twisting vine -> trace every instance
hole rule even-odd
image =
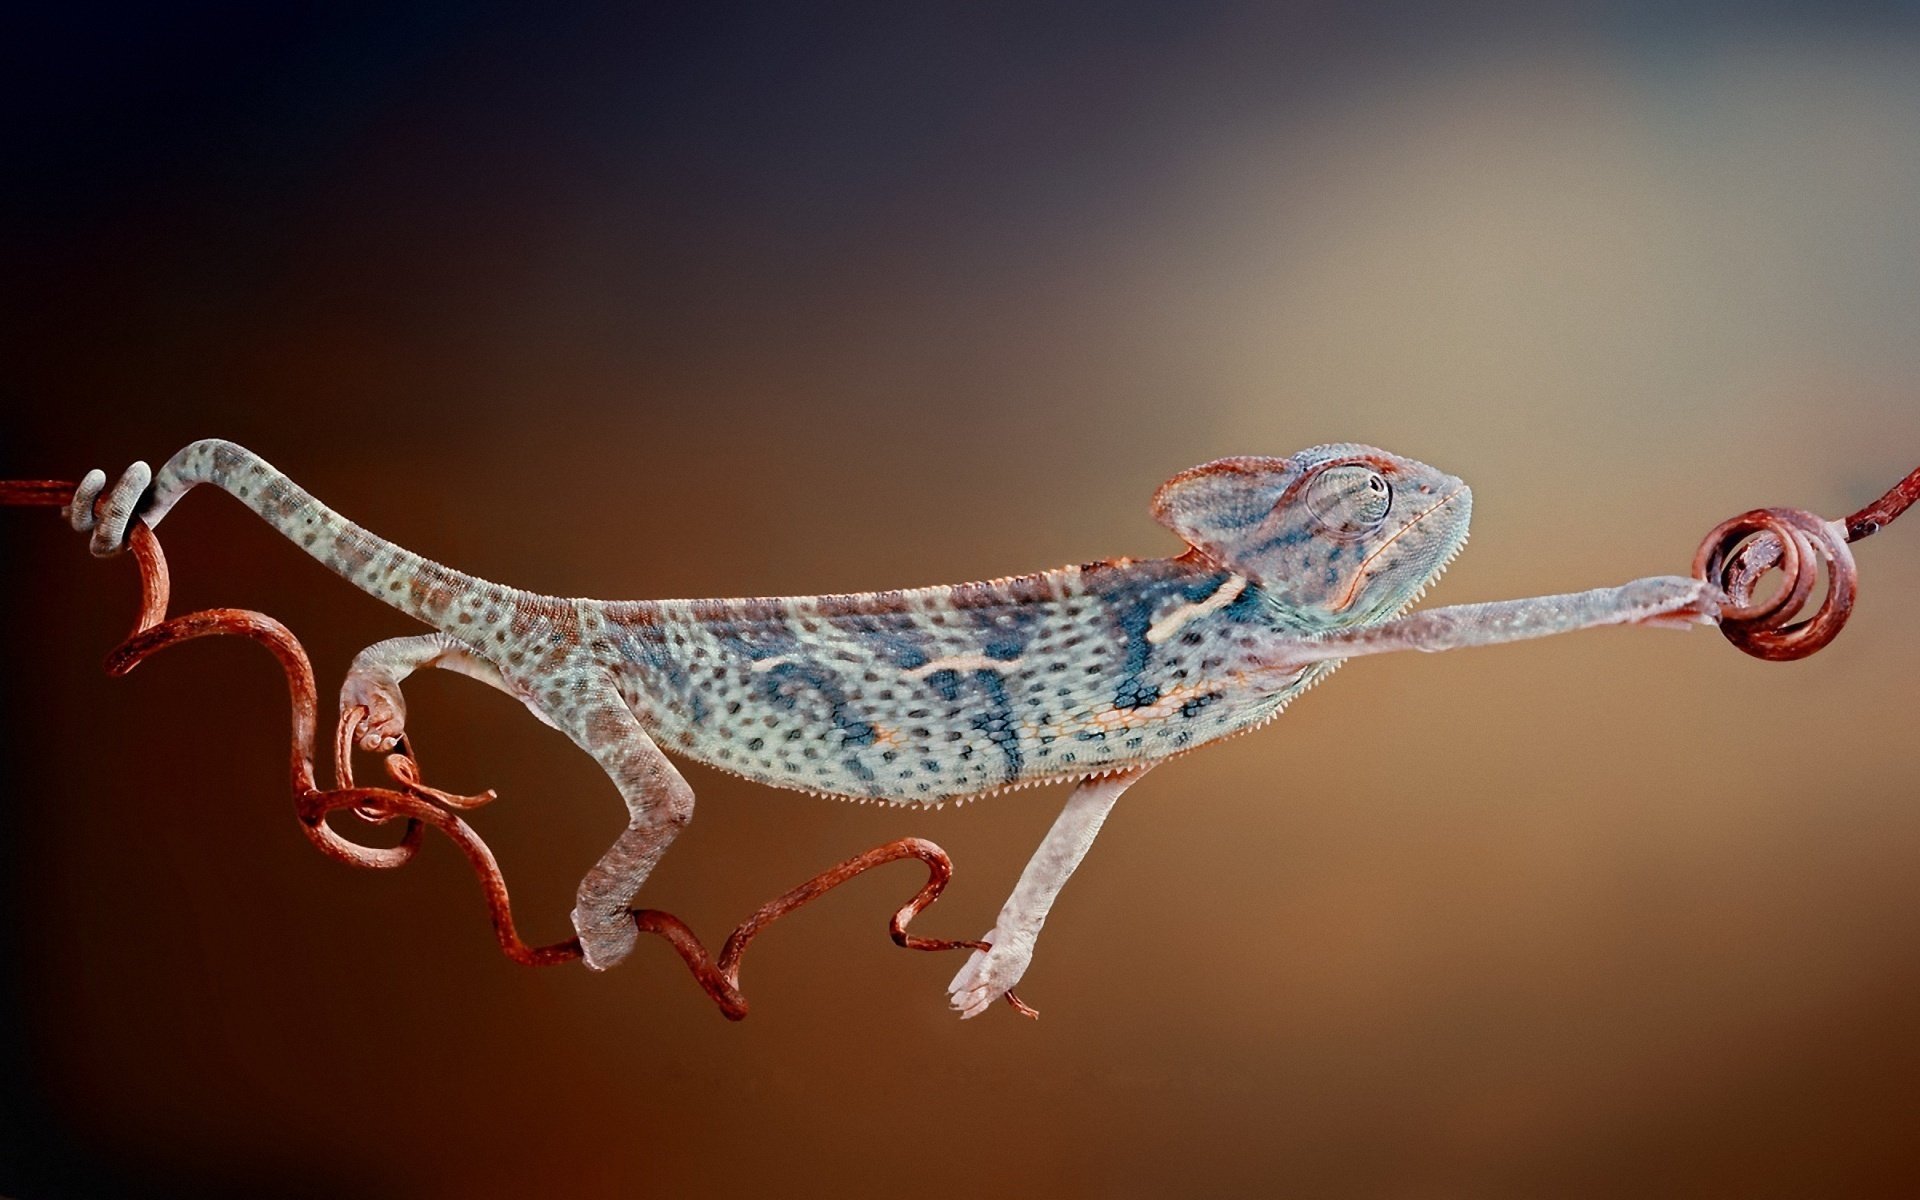
[[[352,778],[352,734],[365,710],[350,708],[341,713],[334,739],[333,788],[319,788],[315,771],[318,703],[313,668],[301,644],[284,625],[260,613],[238,609],[211,609],[168,619],[169,577],[165,558],[150,527],[135,521],[128,540],[140,573],[141,603],[133,631],[106,659],[110,675],[124,675],[164,648],[209,635],[246,637],[272,652],[287,677],[291,709],[290,783],[301,830],[322,854],[354,867],[389,870],[413,860],[429,827],[443,834],[461,851],[479,879],[499,947],[514,962],[532,966],[556,965],[583,957],[578,939],[530,946],[517,931],[503,874],[486,843],[461,815],[493,800],[492,791],[471,797],[445,792],[424,784],[418,756],[404,736],[384,760],[392,786],[362,786]],[[1887,526],[1920,497],[1920,468],[1875,502],[1839,522],[1793,508],[1759,508],[1724,521],[1707,534],[1694,557],[1693,575],[1726,593],[1718,624],[1724,636],[1745,653],[1773,662],[1806,657],[1830,643],[1845,625],[1858,594],[1857,571],[1849,546]],[[715,957],[683,922],[667,912],[643,908],[630,913],[637,928],[668,942],[724,1016],[738,1021],[749,1009],[738,980],[745,947],[767,926],[859,874],[894,861],[913,857],[926,866],[929,879],[889,920],[889,934],[899,946],[922,951],[985,950],[983,941],[917,937],[906,932],[910,921],[938,898],[952,877],[952,863],[942,848],[922,838],[902,838],[850,858],[765,904],[733,931]],[[76,484],[57,481],[0,481],[0,505],[59,507],[73,499]],[[364,846],[342,836],[327,819],[343,809],[369,824],[406,821],[399,842],[386,848]],[[1828,588],[1812,616],[1797,619],[1817,584],[1824,560]],[[1784,581],[1769,598],[1755,599],[1760,580],[1777,567]],[[1038,1015],[1009,990],[1006,1000],[1025,1015]]]

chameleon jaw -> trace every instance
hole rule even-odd
[[[1358,568],[1346,592],[1334,607],[1334,612],[1343,612],[1354,603],[1369,577],[1368,567],[1398,541],[1463,494],[1471,497],[1467,485],[1461,484],[1415,516],[1367,555]],[[1431,572],[1416,594],[1416,598],[1438,576],[1438,571]],[[1465,532],[1445,562],[1450,562],[1464,544]]]

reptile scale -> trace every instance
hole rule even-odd
[[[580,883],[572,918],[588,965],[603,970],[627,956],[638,936],[627,907],[693,810],[693,793],[664,750],[776,787],[857,800],[929,806],[1052,781],[1077,785],[978,951],[949,985],[950,1003],[964,1016],[976,1015],[1023,976],[1049,909],[1121,793],[1159,762],[1265,723],[1350,656],[1406,649],[1446,650],[1614,624],[1681,625],[1714,621],[1725,597],[1694,578],[1654,577],[1607,589],[1406,613],[1467,541],[1472,492],[1457,477],[1360,444],[1321,445],[1287,457],[1228,457],[1181,472],[1156,491],[1152,514],[1188,544],[1177,557],[1114,559],[982,582],[867,593],[744,599],[603,601],[540,595],[488,582],[424,559],[340,517],[251,451],[225,440],[192,443],[155,473],[135,462],[111,488],[97,469],[81,482],[67,515],[102,557],[122,551],[132,520],[155,526],[190,488],[206,482],[228,492],[333,571],[436,631],[377,643],[355,657],[341,692],[342,711],[364,710],[352,736],[367,751],[393,749],[405,726],[402,680],[422,666],[456,670],[511,694],[593,756],[613,780],[629,810],[629,825]]]

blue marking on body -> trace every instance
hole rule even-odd
[[[1247,548],[1239,552],[1249,561],[1256,561],[1278,549],[1294,547],[1314,540],[1313,528],[1303,527],[1295,528]]]
[[[834,724],[843,731],[843,746],[859,748],[871,745],[877,740],[877,732],[870,723],[848,713],[843,705],[836,705],[833,714]]]
[[[842,733],[841,746],[855,748],[872,745],[877,739],[875,727],[852,709],[838,676],[833,671],[813,663],[780,663],[766,670],[763,687],[764,695],[768,703],[790,711],[796,707],[799,697],[791,685],[797,683],[815,692],[828,703],[831,724]]]
[[[843,764],[849,772],[865,784],[872,785],[877,783],[877,775],[856,756],[850,755],[843,760]]]
[[[1161,694],[1159,685],[1142,678],[1150,663],[1153,647],[1146,637],[1157,610],[1173,595],[1186,604],[1202,603],[1223,585],[1227,577],[1223,572],[1180,580],[1143,582],[1122,602],[1114,604],[1114,618],[1124,641],[1125,655],[1112,703],[1116,709],[1143,708],[1156,702]]]
[[[679,688],[687,682],[686,668],[669,652],[664,632],[658,626],[615,626],[608,632],[607,639],[610,653],[620,661],[637,662],[656,672],[671,685]]]
[[[714,623],[708,627],[714,638],[727,648],[742,657],[754,662],[795,653],[801,649],[800,641],[783,627],[745,623]]]
[[[960,677],[957,671],[950,668],[928,673],[924,681],[937,691],[944,700],[951,701],[958,700],[960,693]]]
[[[997,636],[983,642],[983,653],[985,657],[1001,661],[1010,661],[1019,658],[1024,651],[1026,638]]]
[[[833,613],[824,618],[830,625],[863,641],[873,643],[894,666],[902,670],[915,670],[930,660],[930,637],[912,614],[895,612]]]
[[[973,728],[985,733],[1006,759],[1005,783],[1019,780],[1025,763],[1014,726],[1012,703],[1005,687],[1004,679],[997,671],[981,669],[972,672],[972,679],[986,694],[990,704],[987,710],[974,715],[971,722]]]
[[[1190,719],[1218,700],[1222,699],[1222,692],[1209,692],[1185,701],[1181,706],[1179,710],[1181,717]]]
[[[1267,608],[1263,595],[1256,586],[1249,585],[1230,603],[1219,612],[1229,622],[1240,624],[1258,620],[1264,616]]]

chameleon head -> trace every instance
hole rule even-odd
[[[1363,624],[1396,616],[1414,603],[1466,543],[1472,494],[1463,481],[1419,462],[1362,445],[1338,444],[1310,448],[1286,458],[1248,457],[1223,459],[1191,468],[1163,484],[1153,499],[1153,514],[1208,559],[1251,580],[1273,602],[1310,627],[1334,628]]]

